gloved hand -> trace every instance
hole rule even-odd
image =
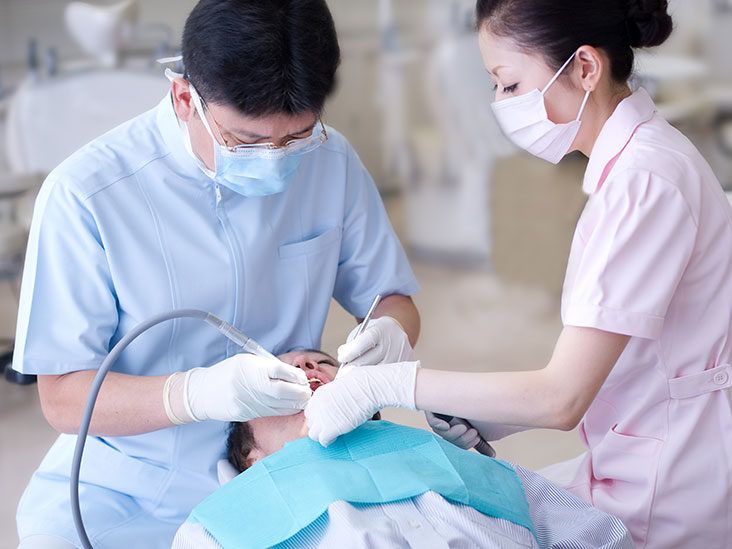
[[[184,375],[183,383],[178,383],[173,379],[170,398],[166,403],[166,412],[170,407],[175,410],[176,390],[181,393],[186,417],[180,418],[181,412],[173,413],[179,421],[173,423],[210,420],[243,422],[260,417],[269,416],[292,415],[304,409],[312,394],[305,373],[301,370],[281,362],[248,354],[239,354],[208,367],[192,369],[184,374],[174,374],[175,377]]]
[[[454,417],[448,422],[438,417],[434,414],[430,412],[425,412],[426,418],[428,423],[434,432],[449,442],[465,450],[473,449],[480,441],[480,436],[477,430],[468,421],[461,418]]]
[[[345,366],[357,366],[404,362],[412,359],[412,349],[407,335],[399,324],[393,317],[385,316],[371,320],[362,334],[356,338],[356,334],[360,325],[353,329],[349,335],[345,344],[340,346],[338,350],[338,361]]]
[[[415,391],[417,370],[420,362],[404,362],[402,363],[354,368],[350,374],[321,387],[315,392],[305,408],[305,414],[309,428],[309,437],[326,447],[339,436],[351,431],[367,421],[377,412],[386,407],[395,407],[415,409]]]
[[[428,423],[435,433],[453,444],[465,450],[474,449],[480,453],[489,457],[495,457],[496,453],[494,449],[489,443],[482,439],[481,433],[467,420],[455,417],[451,418],[449,422],[430,412],[425,412],[426,418]]]

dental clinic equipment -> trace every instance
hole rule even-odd
[[[276,358],[271,353],[254,340],[227,322],[210,313],[193,309],[183,309],[155,316],[137,325],[114,346],[102,363],[93,381],[81,421],[73,458],[71,470],[70,487],[72,512],[75,528],[84,549],[93,549],[84,526],[80,508],[79,489],[81,462],[87,436],[89,431],[92,415],[101,386],[107,374],[122,353],[138,336],[157,325],[170,320],[184,318],[191,318],[203,321],[217,330],[225,337],[241,347],[244,352],[267,358]]]
[[[495,450],[479,433],[479,442],[474,446],[475,450],[484,455],[494,458],[497,456]],[[456,418],[453,416],[435,413],[434,416],[450,424],[451,421]],[[464,424],[469,428],[475,428],[467,420],[457,419],[457,421]]]

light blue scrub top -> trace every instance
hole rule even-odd
[[[57,374],[97,368],[112,346],[136,324],[155,314],[181,308],[199,308],[224,318],[277,354],[297,348],[318,348],[332,296],[354,316],[364,317],[376,293],[413,295],[419,289],[401,245],[394,233],[372,179],[345,138],[331,128],[328,142],[304,158],[291,187],[284,194],[248,199],[214,183],[203,174],[186,151],[169,95],[153,110],[117,128],[78,151],[49,175],[37,200],[25,268],[18,322],[14,369],[27,374]],[[169,547],[175,532],[192,508],[217,488],[215,465],[224,452],[227,424],[210,421],[136,436],[88,438],[82,469],[81,507],[92,542],[98,547]],[[156,327],[131,344],[113,370],[132,375],[165,375],[215,363],[237,352],[237,348],[205,324],[194,320],[178,320]],[[17,518],[20,538],[35,534],[55,534],[76,542],[69,506],[68,479],[76,435],[60,435],[34,475],[20,503]]]

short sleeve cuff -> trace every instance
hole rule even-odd
[[[12,365],[13,369],[22,374],[27,375],[61,375],[77,371],[98,370],[102,361],[74,362],[56,362],[41,360],[27,359],[21,360],[15,360]]]
[[[563,325],[568,326],[594,328],[605,331],[646,339],[658,339],[661,335],[665,318],[636,312],[606,308],[601,306],[581,304],[568,304],[563,314]]]

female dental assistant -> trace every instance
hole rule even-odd
[[[171,93],[154,109],[99,138],[69,158],[49,176],[37,201],[24,275],[14,368],[39,377],[38,388],[46,419],[62,433],[33,476],[19,504],[17,519],[21,547],[74,547],[78,543],[69,508],[69,470],[80,417],[93,375],[111,347],[138,322],[171,309],[198,308],[226,319],[276,354],[295,349],[317,348],[332,297],[358,318],[364,316],[376,294],[386,295],[367,331],[344,348],[343,361],[407,361],[418,332],[419,317],[410,297],[418,287],[369,174],[345,139],[319,121],[323,106],[334,87],[340,48],[325,0],[202,0],[189,15],[182,40],[186,77],[173,77]],[[296,414],[312,395],[303,372],[277,361],[237,354],[237,347],[201,322],[180,320],[155,327],[130,346],[106,380],[96,407],[81,471],[80,507],[94,547],[170,547],[175,532],[194,506],[217,488],[216,464],[225,452],[227,422],[265,416]]]
[[[590,197],[575,233],[562,301],[563,331],[546,368],[516,373],[455,373],[416,368],[418,363],[362,367],[318,391],[306,408],[311,437],[326,443],[386,406],[411,407],[468,419],[475,429],[454,420],[449,424],[428,413],[433,429],[466,448],[476,444],[478,432],[489,441],[528,428],[579,429],[588,451],[564,486],[604,510],[623,519],[638,547],[729,547],[732,543],[732,365],[732,211],[712,170],[691,143],[659,116],[646,90],[630,91],[628,84],[634,60],[633,48],[660,45],[673,28],[665,0],[480,0],[477,5],[482,55],[496,83],[495,115],[506,133],[517,144],[547,161],[556,162],[575,149],[590,157],[582,188]]]

